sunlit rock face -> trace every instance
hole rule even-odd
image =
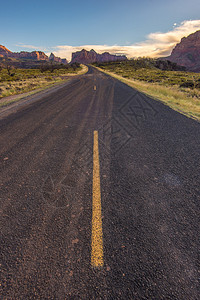
[[[47,61],[48,59],[48,57],[44,52],[40,51],[36,51],[30,52],[22,51],[18,53],[13,53],[8,56],[15,58],[24,59],[24,58],[26,59],[39,60],[43,60]]]
[[[171,55],[167,58],[169,60],[178,64],[178,65],[185,66],[189,71],[200,72],[200,30],[193,33],[191,34],[187,37],[182,38],[180,43],[178,43],[172,51]]]
[[[7,56],[12,53],[12,52],[5,47],[6,46],[0,45],[0,55],[1,57],[6,56]]]
[[[119,61],[127,60],[126,56],[122,55],[113,55],[107,52],[100,54],[96,53],[93,49],[89,51],[88,51],[84,49],[83,50],[73,53],[72,54],[72,63],[76,62],[85,64],[89,63],[98,62]]]
[[[52,52],[49,57],[49,61],[57,63],[63,63],[62,59],[60,57],[56,57]]]
[[[49,57],[43,52],[41,51],[35,51],[29,52],[25,51],[17,52],[13,52],[6,48],[5,46],[1,45],[0,46],[0,56],[1,58],[4,57],[20,59],[27,59],[35,61],[49,61],[57,63],[67,64],[69,62],[65,59],[61,59],[60,57],[56,57],[52,52]]]
[[[22,51],[18,53],[19,52],[12,52],[9,50],[4,46],[0,45],[0,53],[1,57],[8,57],[20,59],[26,58],[24,59],[41,60],[48,60],[48,57],[44,52],[40,51],[36,51],[30,52]]]

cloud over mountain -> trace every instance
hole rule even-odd
[[[182,37],[187,36],[192,33],[200,29],[200,20],[188,20],[181,22],[181,24],[174,23],[173,29],[169,31],[164,33],[160,32],[150,33],[145,41],[131,45],[115,45],[111,46],[105,45],[84,45],[78,46],[62,45],[56,46],[46,50],[47,54],[53,51],[55,54],[57,56],[71,60],[71,56],[72,52],[80,51],[84,49],[88,50],[93,49],[99,53],[108,52],[112,54],[119,55],[125,55],[129,58],[134,57],[139,57],[146,56],[155,57],[168,56],[177,43],[179,43]],[[32,49],[33,49],[33,46],[29,45],[25,45]],[[38,50],[43,50],[44,48],[37,47]],[[22,44],[19,46],[22,47]]]

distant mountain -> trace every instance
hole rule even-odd
[[[89,51],[82,49],[83,50],[73,53],[72,54],[72,59],[71,63],[76,63],[74,62],[86,64],[90,63],[99,62],[118,61],[122,61],[127,60],[127,57],[124,55],[113,55],[107,52],[102,53],[104,54],[99,54],[94,51],[93,49]]]
[[[37,51],[29,52],[22,51],[19,53],[13,53],[10,55],[9,56],[14,58],[23,59],[28,59],[39,60],[37,61],[41,60],[48,61],[48,57],[45,53],[41,51]]]
[[[61,63],[66,64],[69,62],[65,59],[61,59],[60,57],[56,57],[52,52],[49,57],[49,61],[57,63]]]
[[[8,56],[8,55],[12,53],[12,52],[5,47],[6,46],[0,45],[0,57]]]
[[[58,63],[62,63],[67,64],[67,60],[66,59],[62,59],[58,57],[56,57],[52,52],[49,58],[44,52],[40,51],[36,51],[28,52],[24,51],[18,52],[12,52],[9,50],[4,46],[0,45],[0,57],[6,57],[20,60],[24,60],[43,61],[50,61]]]
[[[25,52],[27,51],[16,52],[12,52],[9,50],[4,46],[0,45],[0,53],[1,57],[5,57],[21,59],[27,59],[40,60],[44,60],[48,61],[49,59],[47,55],[43,52],[41,51]]]
[[[180,43],[178,43],[172,51],[171,55],[170,56],[165,59],[167,59],[178,64],[178,65],[185,66],[187,70],[196,72],[200,72],[200,30],[193,33],[188,36],[189,37],[184,37],[182,38]]]

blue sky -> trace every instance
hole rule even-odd
[[[194,0],[120,0],[103,0],[99,1],[91,0],[80,1],[44,0],[27,1],[21,0],[16,1],[10,0],[9,2],[3,1],[0,6],[0,18],[1,22],[0,31],[0,44],[4,45],[12,51],[18,51],[25,50],[32,51],[38,49],[47,52],[54,51],[62,56],[68,55],[74,49],[78,49],[84,45],[98,45],[103,46],[102,51],[107,48],[113,53],[116,48],[112,51],[112,46],[117,46],[122,46],[122,52],[130,46],[139,44],[149,40],[149,34],[158,32],[167,33],[175,30],[174,29],[184,25],[184,21],[200,20],[200,0]],[[101,48],[97,47],[95,48],[101,52]],[[195,29],[199,28],[196,22]],[[116,50],[120,52],[120,47]],[[192,29],[191,27],[189,33]]]

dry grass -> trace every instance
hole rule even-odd
[[[118,75],[112,72],[106,71],[99,68],[97,68],[107,74],[112,76],[132,87],[152,97],[156,100],[160,100],[175,110],[180,112],[192,118],[200,120],[200,89],[192,89],[194,90],[184,88],[180,90],[180,87],[175,85],[171,86],[167,86],[161,85],[154,83],[150,83],[143,81],[128,79]]]
[[[66,73],[57,75],[45,74],[42,76],[35,76],[31,78],[26,78],[26,79],[1,82],[0,83],[0,97],[1,101],[0,103],[0,107],[4,106],[10,103],[18,100],[20,98],[15,98],[15,100],[6,99],[6,97],[14,95],[20,95],[28,92],[33,91],[33,93],[43,89],[48,88],[52,86],[57,85],[67,80],[71,77],[77,75],[81,75],[87,72],[88,68],[86,66],[82,65],[81,66],[81,71],[80,69],[77,71],[73,73]]]
[[[38,78],[26,79],[22,81],[11,81],[10,83],[6,82],[1,83],[0,86],[0,97],[7,97],[7,96],[19,94],[28,92],[32,90],[39,89],[43,87],[51,86],[52,85],[63,81],[63,79],[58,77],[59,78],[43,77],[45,78],[40,77],[42,78]]]

